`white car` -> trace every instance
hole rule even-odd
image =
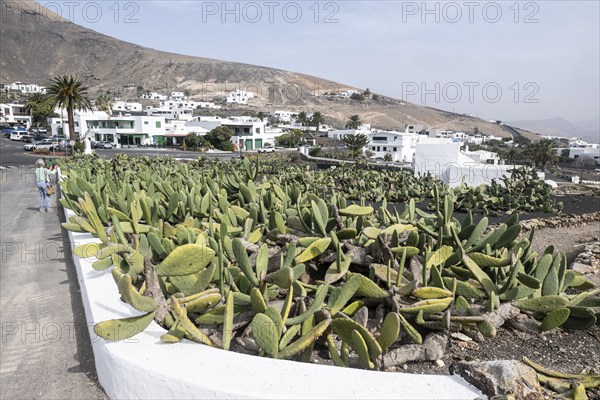
[[[274,147],[270,145],[267,145],[259,149],[258,150],[259,153],[264,153],[275,152],[275,148]]]
[[[113,147],[113,143],[111,142],[100,142],[98,147],[105,149],[112,149]]]
[[[51,151],[59,147],[58,146],[53,140],[49,139],[44,139],[44,140],[33,143],[29,143],[24,146],[24,150],[29,151],[35,150],[38,149],[46,149]]]

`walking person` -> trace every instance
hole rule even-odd
[[[40,197],[39,204],[39,212],[52,212],[51,199],[50,195],[47,190],[50,183],[50,175],[54,175],[57,171],[55,165],[52,166],[52,169],[46,169],[45,163],[43,159],[38,159],[36,162],[36,166],[35,173],[36,183],[39,193]]]

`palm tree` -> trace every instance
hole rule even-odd
[[[306,112],[302,111],[297,116],[296,120],[303,126],[307,125],[307,124],[309,121],[308,117]]]
[[[532,160],[536,168],[541,169],[539,170],[544,171],[548,163],[557,160],[557,143],[550,139],[545,138],[531,144],[527,147],[525,151],[527,156]]]
[[[320,112],[314,112],[311,118],[310,119],[310,125],[316,127],[316,131],[318,135],[319,132],[320,126],[324,121],[324,118]]]
[[[86,111],[91,109],[91,104],[87,97],[87,87],[85,87],[83,81],[70,75],[70,76],[63,75],[53,78],[47,87],[47,97],[53,109],[54,107],[66,108],[68,119],[70,140],[75,142],[75,134],[74,113],[75,109]]]
[[[352,115],[346,123],[346,125],[345,125],[347,129],[359,129],[359,128],[362,124],[362,122],[359,115]]]
[[[47,126],[47,118],[53,114],[53,109],[47,99],[43,94],[39,93],[34,93],[27,99],[26,103],[26,107],[29,111],[32,118],[32,122],[36,124],[36,127],[39,127],[40,125]]]
[[[114,101],[110,94],[107,92],[103,93],[101,93],[97,96],[95,104],[98,111],[103,111],[110,115],[112,114],[112,108]]]

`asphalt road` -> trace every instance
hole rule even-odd
[[[93,354],[75,268],[70,258],[71,251],[68,236],[61,228],[59,214],[56,207],[52,213],[39,213],[38,208],[39,196],[34,182],[33,159],[19,154],[3,143],[0,153],[3,163],[17,163],[9,166],[2,165],[0,171],[0,258],[0,311],[1,329],[0,352],[0,399],[107,399],[97,382]],[[56,206],[56,196],[52,196],[52,204]]]
[[[158,157],[167,156],[180,159],[194,159],[198,157],[203,156],[225,160],[229,160],[233,157],[238,157],[237,153],[205,153],[167,149],[139,148],[123,149],[97,149],[93,150],[101,157],[110,158],[116,154],[123,153],[133,156],[141,156]],[[24,143],[10,140],[3,137],[0,140],[0,165],[5,167],[12,166],[22,167],[34,164],[38,156],[31,152],[28,152],[23,149]]]

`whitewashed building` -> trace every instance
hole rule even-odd
[[[459,185],[464,181],[468,186],[477,186],[481,184],[490,184],[493,179],[499,179],[505,176],[510,176],[511,172],[512,166],[480,162],[476,160],[476,152],[471,152],[471,156],[466,153],[461,151],[461,143],[453,142],[451,138],[441,139],[424,138],[417,143],[414,163],[413,168],[415,176],[423,176],[429,173],[451,187],[455,187]]]
[[[148,100],[158,100],[162,101],[163,100],[167,100],[167,96],[156,92],[146,92],[139,96],[143,99]]]
[[[14,91],[19,91],[23,94],[32,94],[37,93],[46,94],[46,87],[35,84],[28,84],[17,81],[12,83],[3,85],[3,89],[7,90],[6,89]]]
[[[169,96],[169,100],[177,101],[181,101],[186,99],[187,98],[184,94],[183,92],[171,92],[171,95]]]
[[[252,92],[244,90],[239,90],[238,88],[238,90],[230,92],[231,93],[227,96],[226,101],[228,103],[243,104],[247,104],[249,100],[256,96],[253,92]]]
[[[298,111],[280,110],[277,110],[270,112],[270,116],[278,120],[283,123],[290,123],[295,121],[299,113]]]
[[[118,112],[139,112],[143,111],[142,104],[138,102],[136,102],[115,101],[112,106],[112,110]]]
[[[392,162],[398,162],[411,163],[414,158],[417,144],[420,138],[419,135],[412,133],[389,131],[374,131],[369,134],[369,143],[367,147],[373,154],[375,158],[384,158],[389,153]]]
[[[166,143],[165,136],[165,121],[163,117],[140,115],[123,114],[110,116],[106,112],[98,111],[87,111],[83,112],[78,110],[74,114],[75,135],[78,139],[82,140],[86,138],[99,142],[109,142],[118,147],[130,145],[132,146],[149,145],[162,145]],[[52,130],[52,134],[63,134],[69,137],[69,131],[66,118],[50,118],[49,123]]]
[[[4,124],[8,125],[12,127],[24,127],[28,130],[30,128],[32,123],[32,119],[29,112],[24,104],[10,103],[5,104],[0,104],[0,122]]]

